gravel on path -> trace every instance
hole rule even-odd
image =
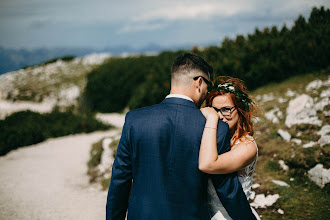
[[[89,154],[92,144],[104,137],[110,136],[119,131],[117,129],[104,132],[95,132],[87,134],[81,134],[51,139],[41,143],[15,150],[0,158],[0,219],[13,220],[22,219],[27,220],[31,219],[50,220],[67,219],[92,220],[105,219],[105,210],[107,191],[101,191],[98,186],[90,185],[87,173],[87,162],[89,159]]]

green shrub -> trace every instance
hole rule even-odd
[[[65,56],[53,58],[44,62],[43,64],[48,64],[53,63],[59,60],[61,60],[67,62],[72,60],[77,56],[67,55]]]
[[[105,190],[109,188],[111,180],[111,178],[106,178],[101,181],[102,189]]]
[[[56,110],[51,113],[41,114],[29,111],[16,112],[2,120],[0,120],[0,155],[4,155],[10,151],[19,147],[35,144],[46,140],[47,138],[63,136],[77,133],[90,132],[97,130],[103,130],[109,128],[109,126],[105,125],[98,121],[91,115],[74,114],[73,112],[60,112]]]
[[[97,142],[92,145],[92,148],[90,152],[90,160],[88,162],[88,166],[89,168],[93,168],[99,165],[100,163],[103,151],[102,142],[103,144],[103,139],[101,139],[101,140]]]
[[[170,88],[170,66],[173,61],[182,51],[180,52],[164,52],[158,56],[144,56],[124,58],[115,58],[111,59],[106,63],[97,68],[88,75],[88,83],[87,83],[84,95],[84,105],[87,105],[92,111],[109,112],[115,112],[122,111],[125,107],[136,108],[156,103],[164,98],[167,93],[168,95]]]

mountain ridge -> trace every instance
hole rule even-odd
[[[144,53],[157,53],[166,50],[186,49],[194,47],[192,45],[180,45],[172,46],[168,47],[155,44],[148,44],[148,45],[138,48],[126,45],[110,46],[98,49],[87,47],[65,48],[66,47],[50,48],[38,48],[34,49],[18,48],[6,48],[0,45],[0,75],[9,72],[13,71],[18,70],[27,66],[39,65],[49,60],[57,57],[70,56],[82,57],[90,54],[97,53],[108,53],[114,56],[120,56],[129,54]]]

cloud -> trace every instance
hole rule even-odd
[[[248,4],[239,4],[227,2],[196,2],[198,3],[188,5],[180,3],[176,3],[167,7],[163,8],[156,9],[149,12],[144,13],[132,19],[135,22],[147,21],[156,20],[179,20],[206,19],[216,15],[231,16],[238,13],[242,11],[248,11],[252,9]]]
[[[208,1],[204,2],[196,1],[168,1],[165,5],[161,4],[157,5],[156,7],[142,10],[139,14],[133,17],[128,21],[124,27],[119,30],[118,33],[123,33],[145,31],[158,30],[163,29],[174,24],[179,21],[193,21],[210,20],[217,16],[229,17],[239,13],[249,11],[253,11],[253,7],[251,4],[247,4],[246,1],[241,1],[233,3],[226,1]]]
[[[163,28],[171,26],[177,22],[199,21],[204,20],[204,21],[221,20],[221,21],[235,18],[245,18],[238,22],[244,22],[246,18],[250,19],[273,20],[276,24],[278,21],[289,22],[296,18],[297,11],[300,11],[304,14],[308,14],[312,6],[325,4],[326,5],[330,5],[324,0],[316,0],[312,1],[302,0],[280,0],[276,1],[268,0],[248,0],[250,1],[242,0],[231,1],[215,0],[200,1],[198,0],[169,0],[165,3],[157,2],[157,4],[151,6],[147,5],[140,13],[128,19],[125,26],[119,30],[119,33],[138,32],[148,30],[159,30]]]

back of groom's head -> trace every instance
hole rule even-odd
[[[178,83],[183,84],[181,83],[187,84],[189,83],[189,79],[192,79],[192,75],[193,76],[200,74],[210,77],[211,76],[213,72],[213,68],[200,56],[196,54],[188,53],[183,53],[183,54],[176,58],[173,63],[171,69],[171,82],[175,84]]]

